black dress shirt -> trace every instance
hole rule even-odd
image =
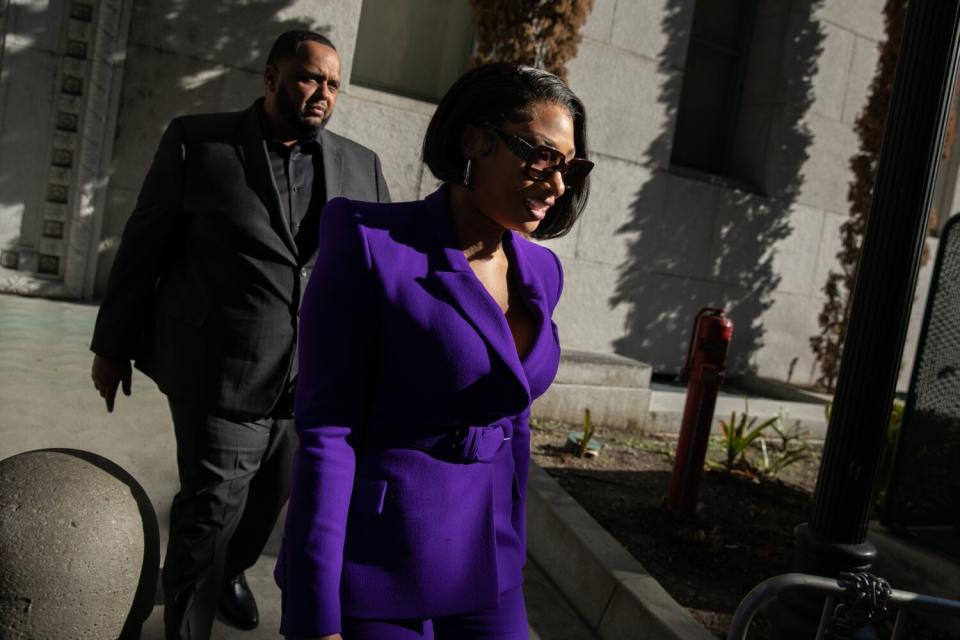
[[[293,236],[297,235],[307,213],[312,210],[319,211],[325,201],[321,146],[318,140],[310,138],[298,141],[292,145],[288,146],[278,141],[268,139],[266,142],[268,154],[281,202]]]

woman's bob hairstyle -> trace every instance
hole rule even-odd
[[[423,146],[423,160],[438,180],[456,184],[462,181],[466,164],[461,145],[462,136],[467,125],[480,126],[487,122],[499,126],[506,122],[523,123],[532,119],[531,107],[543,103],[559,105],[567,109],[573,118],[575,152],[577,157],[586,158],[588,154],[585,111],[582,102],[562,80],[547,71],[513,63],[494,63],[479,66],[465,73],[448,90],[439,104],[427,128]],[[532,235],[535,239],[547,239],[563,236],[569,231],[585,207],[589,190],[589,176],[581,184],[569,187],[548,211],[547,215]]]

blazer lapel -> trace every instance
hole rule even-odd
[[[530,380],[544,363],[551,358],[544,358],[552,352],[546,348],[554,339],[548,297],[542,285],[541,279],[536,275],[533,256],[527,243],[515,232],[510,231],[506,237],[507,249],[511,254],[512,264],[516,272],[522,296],[535,311],[538,324],[537,332],[529,351],[523,361],[525,372]]]
[[[333,136],[329,135],[324,128],[320,133],[326,194],[326,199],[329,200],[340,196],[342,192],[342,173],[343,167],[342,150],[340,145]]]
[[[439,248],[435,248],[431,263],[432,267],[428,276],[442,288],[464,317],[492,348],[522,387],[525,404],[531,402],[528,381],[517,353],[509,326],[502,311],[473,272],[461,250],[457,245],[447,210],[447,194],[445,186],[426,198],[429,214],[424,221],[429,225],[439,241]]]
[[[265,142],[259,120],[259,102],[248,109],[243,122],[239,152],[244,165],[248,184],[257,193],[269,212],[272,226],[291,253],[291,259],[296,265],[297,247],[289,223],[284,216],[277,187],[267,155]]]

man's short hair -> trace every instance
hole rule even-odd
[[[279,35],[274,42],[268,55],[267,61],[267,65],[276,65],[283,60],[292,59],[296,57],[298,49],[303,42],[310,41],[317,42],[336,50],[336,48],[330,39],[321,34],[307,30],[290,30]]]

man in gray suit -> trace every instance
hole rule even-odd
[[[257,608],[242,573],[258,559],[289,493],[288,481],[295,440],[292,425],[292,396],[296,375],[297,320],[302,293],[315,258],[320,210],[327,199],[339,196],[368,201],[390,200],[376,153],[326,130],[340,87],[340,64],[337,52],[328,38],[305,30],[281,34],[271,49],[264,74],[265,96],[243,112],[178,117],[167,128],[124,231],[92,339],[94,384],[112,412],[118,385],[130,395],[131,361],[155,381],[168,398],[176,435],[180,490],[172,503],[169,541],[163,572],[167,639],[209,638],[216,608],[235,626],[250,629],[258,624]]]

